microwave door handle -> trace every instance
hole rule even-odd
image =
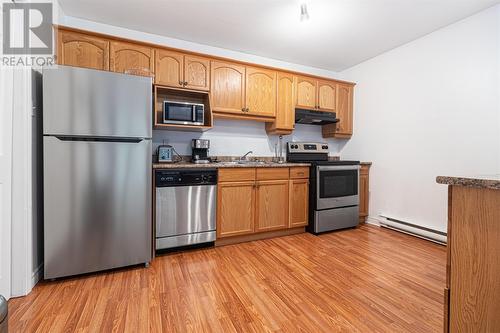
[[[196,106],[194,105],[192,105],[192,120],[193,122],[197,122],[196,115]]]

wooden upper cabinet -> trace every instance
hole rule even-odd
[[[248,234],[254,232],[255,202],[255,181],[247,181],[245,182],[219,182],[218,186],[217,203],[217,238]]]
[[[245,67],[237,64],[227,62],[211,61],[211,107],[214,112],[243,114],[245,111]]]
[[[353,128],[353,88],[351,85],[337,84],[337,90],[336,117],[340,120],[336,124],[336,128],[335,132],[336,136],[340,137],[344,136],[349,138],[352,134]]]
[[[353,131],[353,93],[354,89],[353,85],[341,83],[336,83],[336,99],[335,108],[336,116],[339,121],[335,124],[331,124],[322,126],[322,134],[324,138],[336,137],[337,138],[351,138]]]
[[[309,179],[291,179],[289,185],[289,208],[290,212],[289,225],[290,228],[298,227],[307,225],[309,217],[308,215],[309,199]]]
[[[265,181],[257,181],[256,204],[256,217],[255,230],[256,232],[269,231],[279,229],[283,229],[288,227],[288,202],[288,180],[269,180]]]
[[[313,109],[317,108],[317,81],[311,78],[299,76],[297,80],[297,98],[296,107],[301,108],[309,109]]]
[[[155,76],[155,82],[156,84],[174,87],[183,87],[184,77],[184,57],[183,53],[175,52],[163,49],[156,49],[155,56],[155,69],[156,67]]]
[[[210,61],[206,58],[194,56],[186,55],[182,53],[163,49],[157,49],[155,55],[156,59],[155,64],[155,83],[161,85],[178,88],[186,88],[190,89],[208,91],[209,89],[210,65]]]
[[[246,113],[250,115],[261,116],[266,116],[273,117],[276,113],[276,71],[253,67],[246,67]]]
[[[57,64],[64,65],[82,67],[100,70],[109,70],[109,42],[105,39],[93,36],[70,31],[58,30],[57,43],[58,43],[57,54]]]
[[[331,81],[319,80],[317,85],[318,89],[318,102],[317,102],[319,110],[324,111],[329,111],[334,112],[336,108],[336,83]]]
[[[110,46],[110,71],[125,73],[129,71],[135,73],[145,73],[143,75],[154,74],[154,49],[150,47],[132,43],[116,41],[111,41]]]
[[[191,89],[201,90],[208,91],[210,87],[210,60],[206,58],[199,57],[195,56],[187,55],[184,58],[184,79],[185,87]]]
[[[292,74],[277,72],[277,99],[276,116],[273,123],[266,123],[266,131],[271,134],[289,134],[294,130],[295,116],[295,111],[296,79]]]

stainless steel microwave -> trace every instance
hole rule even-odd
[[[165,100],[163,107],[163,122],[169,124],[197,125],[201,126],[204,125],[204,106],[203,104],[187,102],[173,101]]]

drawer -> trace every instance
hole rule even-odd
[[[255,168],[250,168],[243,167],[239,168],[220,168],[218,172],[218,182],[239,181],[251,181],[255,180]]]
[[[290,178],[293,179],[309,178],[309,167],[294,167],[290,168]]]
[[[278,167],[274,168],[257,168],[256,175],[257,180],[285,180],[289,179],[289,168],[285,167]]]

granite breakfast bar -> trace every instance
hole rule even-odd
[[[448,185],[448,224],[447,269],[444,311],[444,332],[500,332],[500,174],[490,176],[464,177],[454,177],[440,176],[436,178],[437,183]]]

